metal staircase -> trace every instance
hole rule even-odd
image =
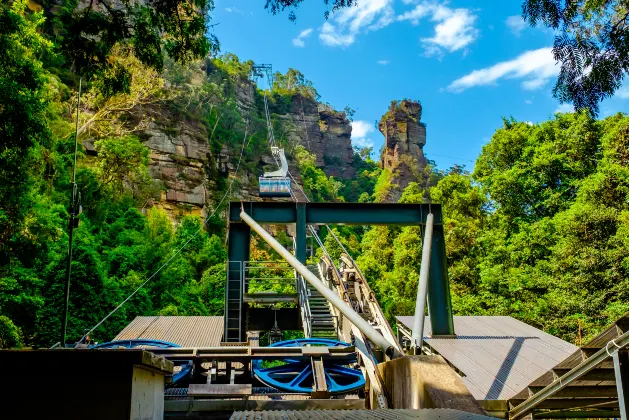
[[[318,291],[308,284],[307,287],[308,300],[311,316],[311,326],[310,324],[311,336],[314,338],[321,338],[338,339],[337,319],[331,312],[329,303]]]
[[[338,340],[338,328],[337,319],[332,312],[328,301],[298,273],[295,273],[299,298],[299,304],[301,309],[302,321],[304,329],[304,335],[308,338],[324,338]],[[317,266],[307,266],[313,272],[317,272]]]

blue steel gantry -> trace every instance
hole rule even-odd
[[[228,263],[225,293],[225,323],[224,340],[228,342],[243,342],[246,338],[246,308],[243,299],[243,274],[241,268],[249,259],[251,228],[241,220],[240,214],[241,208],[258,223],[268,225],[281,225],[294,224],[296,233],[295,256],[301,262],[306,264],[306,233],[308,225],[418,225],[423,230],[429,213],[434,214],[434,231],[432,237],[432,249],[429,274],[428,297],[430,318],[433,334],[439,336],[455,336],[446,261],[445,243],[441,207],[437,204],[390,204],[368,203],[305,203],[283,202],[231,202],[228,213]]]

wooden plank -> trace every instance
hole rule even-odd
[[[328,347],[320,346],[311,346],[309,347],[303,347],[302,350],[302,354],[306,356],[316,356],[320,357],[324,355],[329,355],[330,353],[328,349]]]
[[[252,384],[189,384],[188,396],[201,397],[232,397],[247,396],[252,394]]]
[[[312,392],[311,397],[317,399],[322,398],[326,398],[329,396],[323,363],[323,359],[320,357],[313,357],[311,361],[313,374],[313,388]]]
[[[613,368],[598,368],[600,369],[595,369],[583,375],[578,379],[585,381],[615,381],[615,377]],[[569,369],[552,369],[558,377],[562,376],[569,372]],[[533,383],[530,385],[539,385],[542,383]]]
[[[551,398],[563,398],[568,397],[572,398],[599,397],[610,397],[617,398],[617,391],[615,386],[568,386],[553,394]],[[540,391],[545,387],[537,386],[533,386],[528,388],[535,393]]]
[[[586,407],[595,405],[598,408],[618,408],[618,401],[616,400],[605,398],[566,398],[564,399],[549,399],[545,400],[538,405],[535,409],[566,409]],[[513,399],[509,400],[510,406],[517,406],[525,400],[523,399]]]

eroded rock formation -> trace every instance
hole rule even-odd
[[[403,190],[409,183],[421,181],[425,178],[424,171],[428,163],[423,152],[423,147],[426,143],[426,125],[421,122],[422,108],[420,103],[416,101],[404,100],[400,101],[392,101],[388,111],[383,115],[378,125],[379,131],[385,136],[385,144],[380,158],[382,168],[392,172],[392,182],[396,187],[391,190],[387,201],[396,202],[400,197]]]
[[[344,112],[335,111],[328,106],[318,104],[313,98],[296,93],[291,99],[289,113],[276,113],[278,119],[284,122],[285,135],[291,144],[300,144],[316,156],[316,166],[320,168],[329,176],[345,179],[350,179],[356,174],[352,164],[354,154],[351,142],[351,125]]]

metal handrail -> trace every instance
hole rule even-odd
[[[298,295],[298,299],[302,316],[302,321],[304,332],[305,337],[308,338],[312,337],[312,319],[308,296],[307,293],[307,288],[305,279],[295,270],[294,271],[295,279],[296,283],[296,287]],[[297,238],[293,237],[293,249],[297,249],[296,243],[296,239]]]
[[[265,285],[270,285],[293,284],[293,279],[282,277],[263,277],[255,275],[257,270],[276,270],[282,272],[289,270],[294,271],[293,267],[282,261],[243,261],[241,267],[242,289],[243,293],[248,293],[251,283]]]

